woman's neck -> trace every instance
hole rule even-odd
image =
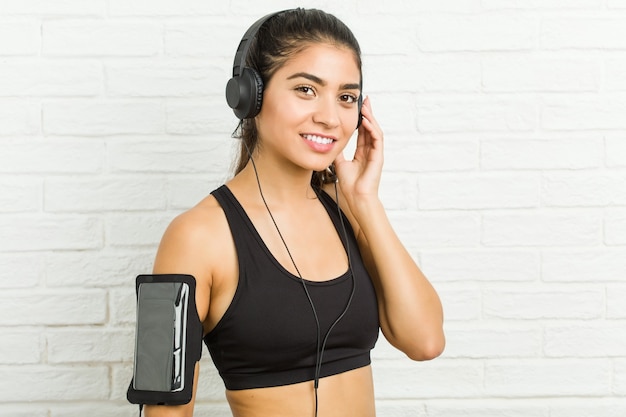
[[[278,166],[256,159],[250,160],[244,169],[232,179],[232,183],[246,191],[250,195],[258,195],[260,187],[265,198],[275,204],[287,204],[299,201],[315,199],[317,196],[311,185],[311,180],[312,172],[300,169],[290,171]]]

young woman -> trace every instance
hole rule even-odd
[[[194,207],[177,217],[166,230],[154,264],[154,273],[180,273],[193,275],[197,280],[196,305],[205,330],[205,342],[225,384],[226,396],[234,417],[373,417],[375,412],[370,354],[380,329],[387,340],[413,360],[429,360],[439,355],[444,347],[442,308],[437,294],[394,233],[377,193],[383,164],[383,132],[375,119],[369,97],[361,102],[361,62],[359,45],[350,30],[333,16],[318,10],[295,9],[275,14],[262,23],[245,56],[247,66],[257,71],[263,83],[261,110],[253,117],[244,117],[238,130],[243,145],[234,177]],[[183,406],[146,406],[146,416],[192,416],[193,402]],[[345,159],[342,152],[358,124],[357,143],[353,158]]]

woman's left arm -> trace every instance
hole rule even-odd
[[[387,340],[414,360],[428,360],[439,356],[444,349],[443,314],[441,302],[435,290],[410,255],[393,229],[378,195],[378,188],[383,161],[383,133],[373,116],[369,97],[362,105],[363,120],[359,130],[354,158],[350,161],[344,159],[343,155],[339,155],[335,162],[344,208],[354,227],[362,256],[376,288],[381,329]]]

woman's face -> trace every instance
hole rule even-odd
[[[357,125],[358,117],[358,98],[360,94],[360,72],[353,53],[350,49],[322,43],[315,43],[298,52],[276,71],[265,87],[261,111],[256,119],[260,143],[259,152],[269,152],[281,162],[309,170],[321,171],[330,165],[346,145]]]

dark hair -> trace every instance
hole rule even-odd
[[[361,63],[361,54],[359,44],[352,32],[344,23],[334,16],[321,10],[297,8],[292,10],[287,10],[269,18],[259,29],[255,38],[251,42],[246,61],[246,66],[255,69],[260,75],[265,86],[278,69],[295,54],[316,43],[325,43],[348,48],[353,52],[362,80]],[[249,160],[249,154],[254,152],[258,143],[258,133],[254,119],[242,119],[232,136],[241,140],[238,158],[233,173],[238,174],[245,167]],[[313,172],[311,181],[313,185],[319,186],[332,180],[327,171]]]

